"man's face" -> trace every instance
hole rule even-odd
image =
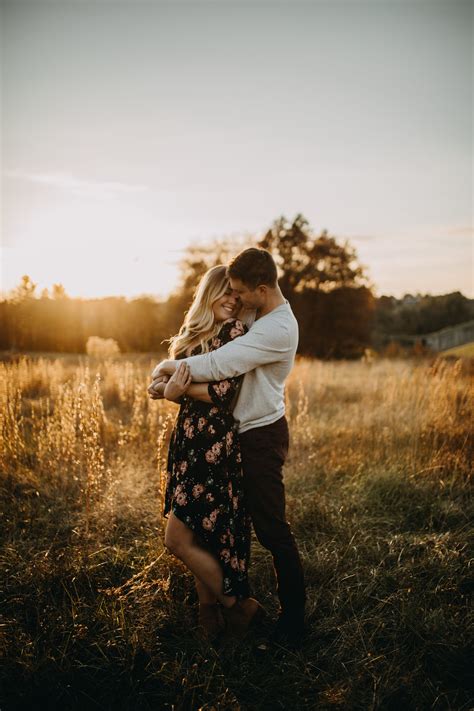
[[[264,305],[265,300],[266,288],[264,285],[258,286],[253,290],[248,287],[239,279],[230,277],[229,281],[234,295],[239,297],[244,309],[257,309]]]

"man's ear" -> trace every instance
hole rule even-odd
[[[267,296],[268,292],[268,286],[264,284],[260,285],[257,288],[258,291],[260,296],[265,297]]]

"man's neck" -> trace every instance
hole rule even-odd
[[[286,303],[286,300],[281,291],[279,287],[273,291],[275,292],[270,294],[265,305],[257,309],[256,316],[256,320],[266,315],[282,304]]]

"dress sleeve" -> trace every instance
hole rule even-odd
[[[208,393],[213,403],[220,408],[226,409],[230,409],[244,375],[231,377],[218,381],[209,382],[208,387]],[[248,327],[241,321],[237,319],[230,319],[225,321],[213,342],[215,347],[219,347],[226,344],[248,332]]]

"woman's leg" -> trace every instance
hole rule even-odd
[[[195,574],[194,576],[196,589],[199,601],[202,604],[213,604],[217,602],[217,597],[208,586],[203,583]]]
[[[223,606],[228,608],[232,607],[237,600],[236,596],[224,595],[222,591],[223,585],[223,572],[218,560],[208,551],[197,544],[192,530],[170,511],[164,539],[165,546],[187,566],[193,573],[216,597]]]

